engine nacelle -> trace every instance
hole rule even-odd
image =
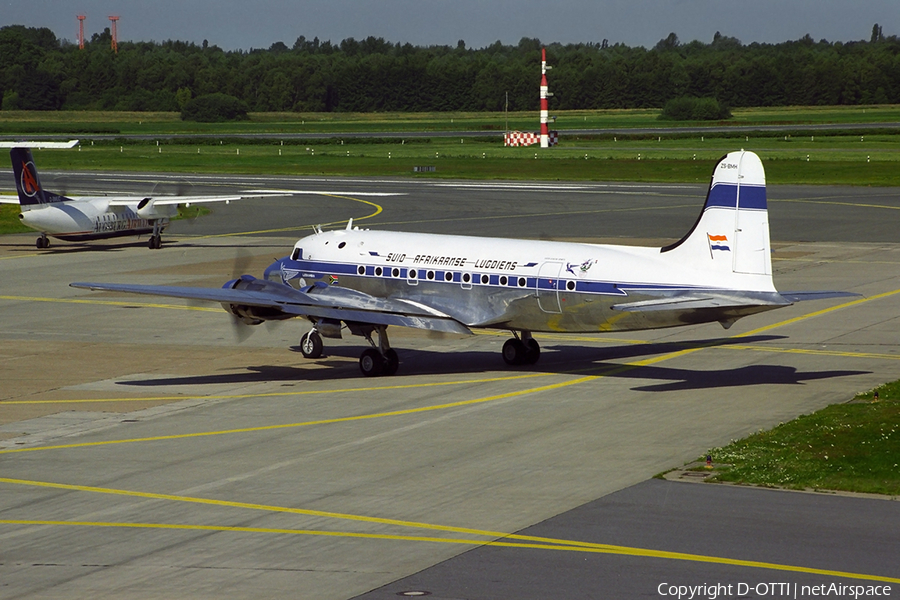
[[[177,205],[169,204],[157,206],[155,202],[153,202],[153,198],[147,197],[139,202],[135,210],[138,216],[144,219],[153,220],[164,218],[169,218],[177,215]]]
[[[256,307],[233,304],[222,303],[223,308],[230,314],[234,316],[247,325],[259,325],[265,320],[255,315],[254,310]]]
[[[224,310],[248,325],[257,325],[267,320],[283,320],[291,318],[297,315],[286,313],[275,307],[246,305],[231,303],[221,303]],[[226,289],[260,290],[273,285],[283,286],[283,284],[273,284],[264,280],[260,280],[248,275],[243,275],[239,278],[228,282],[222,287]]]

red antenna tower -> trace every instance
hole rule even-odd
[[[86,15],[76,15],[79,22],[78,39],[80,49],[84,49],[84,20],[86,19]]]
[[[118,50],[117,45],[117,22],[120,17],[118,16],[108,16],[111,23],[111,39],[112,37],[111,46],[112,49],[116,54]]]

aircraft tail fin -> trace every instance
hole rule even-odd
[[[15,147],[10,150],[10,155],[20,204],[23,210],[46,204],[66,201],[65,197],[45,191],[41,183],[30,148],[24,147]]]
[[[703,211],[691,231],[679,241],[660,250],[680,263],[713,273],[764,276],[771,282],[772,270],[764,168],[757,154],[743,150],[727,154],[715,167]]]

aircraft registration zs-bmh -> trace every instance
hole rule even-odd
[[[764,169],[755,153],[731,152],[716,164],[703,210],[691,231],[675,244],[657,248],[360,230],[348,222],[346,229],[315,233],[296,242],[292,253],[269,266],[262,281],[246,274],[217,289],[98,283],[71,283],[78,288],[169,296],[220,303],[228,313],[248,324],[305,316],[314,326],[301,339],[301,352],[311,359],[322,354],[322,337],[340,338],[343,323],[352,334],[365,337],[371,346],[363,351],[359,362],[362,373],[368,376],[395,374],[399,364],[398,355],[388,342],[386,327],[393,325],[464,334],[480,328],[510,330],[514,336],[503,344],[502,357],[510,365],[535,363],[541,354],[534,332],[592,333],[637,330],[717,322],[728,328],[741,317],[790,305],[798,300],[854,295],[842,292],[778,292],[773,284]]]
[[[42,187],[30,148],[70,148],[77,144],[76,140],[69,142],[36,142],[0,143],[0,147],[11,147],[10,154],[18,195],[18,199],[6,199],[0,195],[0,203],[19,203],[21,212],[20,219],[23,224],[42,233],[36,241],[36,247],[40,249],[50,248],[50,236],[63,240],[78,242],[150,234],[148,245],[150,249],[159,249],[161,245],[161,234],[178,211],[178,204],[189,205],[193,203],[222,202],[272,195],[259,193],[224,196],[117,196],[69,197],[52,193]]]

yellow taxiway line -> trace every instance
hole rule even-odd
[[[804,573],[882,582],[900,583],[900,578],[763,562],[580,541],[517,534],[358,515],[183,496],[24,480],[0,478],[1,483],[134,497],[275,512],[353,521],[487,537],[494,539],[483,540],[332,531],[176,524],[124,523],[36,520],[0,520],[0,524],[21,525],[81,526],[168,529],[308,535],[474,545],[479,546],[488,545],[495,546],[610,554],[697,562]]]

